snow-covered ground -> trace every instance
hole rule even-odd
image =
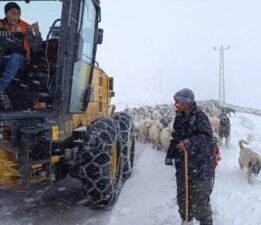
[[[80,182],[76,180],[69,180],[59,183],[46,193],[42,200],[38,202],[29,203],[25,203],[20,193],[9,191],[0,190],[0,225],[180,225],[180,220],[176,203],[176,195],[175,170],[173,166],[165,166],[164,163],[165,152],[152,149],[151,144],[143,144],[136,142],[136,155],[133,175],[125,183],[116,205],[111,210],[93,210],[83,205]],[[211,199],[214,221],[214,225],[261,225],[261,173],[257,178],[254,185],[247,184],[246,171],[241,171],[238,164],[239,149],[238,142],[239,139],[245,139],[251,142],[251,147],[261,154],[261,117],[248,114],[237,113],[231,117],[232,130],[231,145],[231,149],[221,148],[222,159],[216,171],[216,179]]]
[[[176,197],[175,171],[174,167],[165,166],[164,161],[165,153],[162,151],[157,151],[151,148],[150,144],[143,144],[137,143],[137,149],[142,150],[139,158],[136,163],[133,177],[126,182],[116,206],[114,208],[108,225],[180,225],[180,220],[176,203]],[[239,149],[238,142],[241,138],[247,140],[251,143],[251,147],[261,154],[261,117],[242,113],[238,113],[231,117],[232,130],[231,141],[231,149],[226,149],[225,147],[221,147],[222,160],[219,165],[216,171],[216,178],[211,200],[214,222],[215,225],[261,225],[261,173],[256,179],[254,185],[247,184],[246,171],[240,170],[238,163]]]

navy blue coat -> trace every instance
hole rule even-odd
[[[174,158],[175,160],[176,174],[177,180],[184,180],[184,152],[180,150],[175,146],[181,142],[184,143],[188,152],[188,165],[189,181],[200,181],[207,180],[211,179],[214,175],[214,161],[211,150],[211,144],[213,136],[212,129],[209,120],[207,116],[203,111],[199,109],[195,103],[191,108],[190,112],[186,113],[178,111],[177,112],[173,127],[172,139],[169,150]]]

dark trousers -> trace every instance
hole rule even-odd
[[[4,71],[0,80],[0,92],[4,92],[8,86],[12,81],[14,78],[20,67],[24,65],[26,60],[24,56],[19,53],[13,53],[8,57],[4,57],[1,59],[0,60],[0,66],[4,66]]]
[[[188,219],[190,222],[194,218],[199,221],[200,221],[200,225],[211,225],[213,224],[212,213],[210,202],[210,196],[212,188],[212,183],[213,179],[210,180],[194,182],[189,182],[189,198],[188,206],[189,204],[188,211]],[[183,221],[184,219],[185,221],[185,192],[184,181],[178,181],[177,179],[177,203],[179,207],[179,213]]]

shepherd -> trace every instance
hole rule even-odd
[[[177,109],[176,115],[173,127],[172,139],[165,159],[165,165],[171,165],[173,159],[175,159],[177,191],[177,202],[179,209],[179,213],[182,220],[182,224],[191,225],[194,218],[198,221],[200,221],[200,225],[212,225],[213,223],[211,206],[210,201],[210,196],[213,188],[214,170],[214,161],[212,151],[212,145],[213,135],[211,126],[207,115],[197,107],[195,100],[193,91],[187,88],[178,91],[174,96],[175,106]],[[186,171],[189,174],[186,176]]]

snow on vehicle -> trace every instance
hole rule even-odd
[[[32,53],[31,62],[26,64],[19,72],[4,95],[1,95],[0,108],[0,188],[16,188],[24,190],[30,196],[34,196],[67,176],[80,179],[87,200],[92,206],[101,208],[113,205],[116,200],[125,179],[129,177],[133,166],[134,148],[133,119],[129,114],[122,112],[117,113],[110,110],[111,99],[114,95],[113,84],[113,78],[108,76],[95,62],[97,45],[102,43],[103,35],[103,30],[97,27],[101,19],[99,0],[62,0],[60,1],[48,1],[57,3],[61,10],[59,18],[53,18],[53,22],[45,40],[43,41],[41,51]],[[42,3],[47,1],[25,1],[32,5],[40,11]],[[1,45],[4,37],[0,37]]]

